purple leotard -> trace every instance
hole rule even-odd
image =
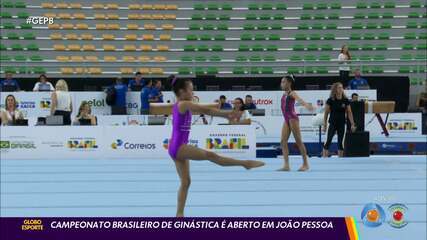
[[[289,95],[286,95],[284,94],[281,99],[281,107],[282,113],[284,117],[286,122],[289,124],[289,120],[293,119],[298,120],[299,120],[295,110],[295,99],[288,94]]]
[[[172,112],[172,125],[173,129],[172,132],[172,136],[169,142],[168,153],[175,161],[177,156],[179,148],[183,144],[187,144],[191,127],[191,123],[192,115],[191,111],[187,110],[184,114],[180,114],[178,106],[178,102],[173,105]]]

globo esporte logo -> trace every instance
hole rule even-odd
[[[111,148],[117,150],[117,149],[132,150],[152,150],[156,149],[156,144],[154,143],[137,143],[126,141],[121,140],[123,139],[118,139],[111,144]]]

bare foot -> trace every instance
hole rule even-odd
[[[283,167],[276,170],[277,171],[290,171],[290,167],[289,166],[285,166]]]
[[[265,163],[261,161],[251,160],[246,160],[243,166],[248,170],[251,170],[249,169],[260,167],[265,165]]]
[[[309,170],[309,165],[308,164],[304,164],[297,170],[300,171],[305,171]]]

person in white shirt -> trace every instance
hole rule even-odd
[[[33,91],[54,91],[55,89],[51,83],[48,80],[46,75],[43,74],[39,76],[39,82],[36,83],[33,89]]]
[[[351,55],[348,49],[348,47],[347,45],[343,45],[341,49],[341,51],[338,57],[339,65],[339,70],[340,80],[342,84],[346,84],[349,78],[350,67],[349,64],[351,59]]]
[[[249,112],[246,109],[245,111],[244,102],[242,98],[235,98],[233,103],[233,107],[232,114],[233,118],[231,119],[229,123],[232,124],[251,124],[251,121]]]
[[[5,109],[0,111],[0,117],[2,126],[3,125],[12,125],[14,124],[15,120],[24,118],[23,113],[18,109],[17,108],[17,103],[15,97],[12,95],[8,95],[5,100]]]
[[[73,110],[71,95],[68,91],[68,86],[65,80],[61,79],[56,83],[55,89],[56,87],[56,91],[52,92],[51,97],[52,102],[51,105],[51,115],[59,116],[63,116],[63,125],[71,125],[71,114]]]

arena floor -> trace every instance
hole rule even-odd
[[[192,181],[186,212],[187,216],[354,216],[358,223],[360,239],[426,239],[426,156],[373,156],[369,158],[331,158],[327,159],[311,158],[311,171],[302,173],[295,171],[301,162],[299,156],[291,156],[293,172],[274,172],[282,163],[281,159],[263,159],[268,163],[265,167],[249,171],[236,167],[218,167],[206,161],[191,163]],[[172,160],[124,160],[1,160],[1,216],[173,216],[175,212],[176,193],[179,183]],[[385,223],[376,228],[366,228],[360,220],[360,215],[364,205],[371,202],[378,203],[387,211],[388,206],[394,203],[404,203],[410,211],[405,215],[410,224],[398,230]]]

